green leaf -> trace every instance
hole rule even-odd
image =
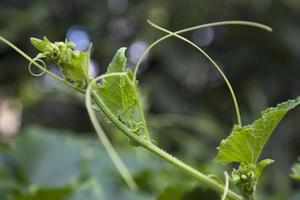
[[[106,74],[123,72],[127,73],[127,78],[124,76],[118,76],[108,77],[104,78],[100,86],[97,90],[102,99],[105,104],[110,110],[113,113],[124,123],[132,127],[134,123],[133,119],[133,115],[134,109],[137,104],[137,98],[135,92],[135,86],[132,85],[133,81],[133,72],[126,68],[126,62],[127,60],[125,54],[126,48],[120,48],[115,55],[107,70]]]
[[[98,181],[91,179],[78,185],[75,186],[70,196],[63,200],[84,200],[82,199],[89,200],[98,200],[105,199],[103,192],[103,189]]]
[[[265,159],[259,162],[258,161],[260,155],[267,141],[278,124],[288,111],[300,104],[300,96],[294,100],[290,100],[277,105],[277,107],[272,107],[265,110],[261,113],[262,117],[253,123],[242,127],[240,126],[235,126],[230,135],[226,139],[222,140],[220,145],[218,148],[218,154],[215,160],[222,163],[238,162],[240,164],[238,169],[233,169],[232,176],[233,181],[245,199],[252,199],[256,190],[256,186],[264,168],[274,162],[272,159]]]
[[[219,199],[219,195],[215,193],[208,189],[204,187],[197,187],[194,182],[182,182],[180,183],[174,183],[170,185],[161,191],[156,198],[156,200],[188,200],[209,199]]]
[[[61,63],[61,65],[59,65],[61,69],[61,71],[65,78],[66,79],[71,82],[75,82],[79,87],[83,88],[87,87],[89,78],[88,72],[89,66],[91,48],[92,46],[90,45],[87,52],[85,52],[77,50],[73,51],[72,58],[68,61],[70,62]]]
[[[300,161],[299,163],[295,163],[292,168],[292,174],[290,176],[294,179],[300,181]]]
[[[7,200],[6,196],[13,197],[17,194],[19,198],[33,198],[40,197],[41,193],[48,193],[52,200],[56,200],[52,193],[61,192],[61,188],[72,187],[70,192],[63,200],[99,200],[103,199],[126,200],[154,200],[153,196],[169,185],[177,181],[189,180],[193,179],[180,173],[174,168],[169,168],[163,160],[154,157],[146,152],[131,147],[127,145],[121,146],[121,156],[128,167],[136,179],[139,179],[139,192],[135,193],[128,189],[126,185],[115,169],[107,154],[103,153],[104,149],[94,137],[80,137],[74,133],[62,130],[46,129],[41,127],[31,126],[17,135],[13,143],[14,147],[6,150],[0,148],[0,199]],[[144,158],[141,160],[136,158]],[[45,198],[39,198],[41,200]]]
[[[218,154],[215,160],[219,162],[225,163],[236,162],[248,164],[256,164],[263,149],[266,143],[273,131],[281,120],[289,110],[295,107],[300,104],[300,97],[296,98],[298,99],[288,101],[277,105],[277,107],[272,107],[267,109],[261,113],[262,117],[251,124],[243,127],[235,126],[230,135],[226,139],[222,140],[220,145],[218,148]],[[261,166],[265,166],[266,162]],[[271,162],[267,162],[268,164]]]
[[[43,40],[41,40],[37,38],[31,37],[33,38],[30,38],[32,45],[38,50],[44,52],[48,50],[51,45],[51,42],[45,37],[44,36]]]
[[[87,52],[71,49],[74,47],[74,43],[66,41],[64,42],[57,42],[51,43],[45,36],[42,40],[35,38],[31,38],[31,42],[33,46],[41,52],[38,56],[40,58],[45,58],[49,61],[57,65],[60,69],[65,79],[70,82],[73,83],[77,86],[84,89],[88,85],[89,77],[88,73],[90,56],[91,49],[92,45],[90,44]]]
[[[188,191],[188,187],[186,185],[182,184],[174,184],[176,185],[172,185],[164,189],[158,196],[156,200],[170,200],[168,199],[177,200],[181,200],[184,194]]]
[[[67,186],[66,187],[58,188],[39,188],[33,189],[27,193],[25,194],[20,194],[15,197],[15,200],[42,200],[40,199],[47,200],[64,200],[69,195],[71,191],[71,187]]]

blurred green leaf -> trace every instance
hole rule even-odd
[[[188,200],[209,199],[217,199],[220,197],[216,193],[206,188],[203,188],[197,187],[197,185],[191,182],[185,182],[183,183],[173,184],[161,191],[157,198],[157,200]]]
[[[183,184],[175,184],[177,185],[172,185],[163,190],[159,195],[158,194],[157,200],[171,200],[169,199],[176,200],[182,200],[182,198],[189,188],[187,185]]]
[[[300,163],[295,163],[292,167],[292,174],[290,176],[294,179],[300,181]]]
[[[84,200],[82,199],[91,200],[97,200],[104,199],[102,188],[99,183],[95,180],[90,180],[86,182],[76,187],[74,187],[72,194],[66,199],[68,200]]]
[[[46,188],[34,189],[27,194],[16,195],[15,200],[63,200],[70,194],[71,190],[71,188],[69,187],[62,187],[60,188]]]
[[[83,143],[81,143],[64,134],[56,135],[54,131],[42,129],[37,127],[32,127],[15,139],[16,146],[11,153],[20,171],[24,174],[31,184],[48,187],[57,187],[66,185],[81,174],[80,167]]]
[[[89,200],[98,199],[131,200],[149,200],[154,198],[159,191],[169,185],[184,181],[186,183],[190,183],[191,178],[182,173],[178,173],[177,169],[171,167],[166,163],[147,152],[135,149],[127,145],[122,147],[121,156],[129,168],[139,184],[140,191],[136,193],[132,193],[126,186],[123,180],[115,170],[111,161],[96,139],[85,137],[77,137],[72,135],[68,132],[48,129],[34,126],[28,128],[17,136],[14,142],[14,148],[3,151],[0,150],[0,199],[4,199],[8,196],[14,197],[16,195],[22,199],[34,198],[35,199],[47,194],[54,198],[50,193],[58,191],[63,196],[65,189],[70,188],[66,200],[81,199],[85,199]]]

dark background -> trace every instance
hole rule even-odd
[[[244,124],[250,123],[260,116],[260,111],[267,107],[300,95],[300,1],[296,0],[184,0],[145,1],[123,0],[94,1],[74,0],[65,1],[57,0],[49,1],[43,0],[1,0],[0,5],[0,35],[8,39],[34,58],[37,53],[31,45],[29,38],[46,36],[52,41],[64,41],[69,31],[78,31],[85,34],[85,39],[93,43],[92,57],[97,76],[104,73],[116,50],[123,46],[128,47],[129,66],[132,67],[145,48],[163,34],[147,25],[147,18],[172,31],[204,23],[228,20],[247,20],[263,23],[273,28],[273,33],[244,26],[221,26],[183,34],[208,52],[222,68],[230,80],[237,95]],[[139,73],[140,89],[145,99],[145,110],[155,138],[163,148],[193,163],[209,162],[216,154],[215,148],[221,139],[227,136],[236,120],[233,104],[225,83],[215,69],[205,58],[184,42],[172,38],[157,46],[146,58]],[[46,77],[33,77],[28,73],[27,62],[13,50],[0,43],[0,104],[1,108],[0,129],[3,138],[13,138],[20,132],[34,124],[49,129],[68,130],[78,135],[94,135],[82,98]],[[294,194],[299,185],[289,179],[290,168],[300,154],[300,113],[299,107],[287,116],[272,136],[262,155],[277,161],[265,172],[269,175],[263,188],[266,194],[281,199],[287,199]],[[5,111],[12,114],[12,118],[5,118]],[[51,70],[58,70],[53,66],[49,66]],[[9,123],[9,127],[4,126]]]

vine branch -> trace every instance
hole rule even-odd
[[[198,180],[208,186],[212,189],[220,193],[226,192],[227,189],[222,185],[205,175],[190,166],[164,151],[150,141],[143,138],[139,136],[134,133],[127,127],[121,122],[118,119],[106,106],[103,102],[100,96],[93,90],[93,86],[94,86],[96,82],[107,76],[103,75],[102,76],[95,78],[89,85],[86,92],[86,105],[92,105],[92,100],[111,122],[118,128],[126,135],[131,139],[146,149],[180,169]],[[235,200],[242,200],[242,197],[228,189],[227,194],[228,198]],[[110,74],[110,76],[126,76],[121,73],[115,74]]]

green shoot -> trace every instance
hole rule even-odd
[[[1,35],[0,37],[0,41],[1,41],[13,49],[27,60],[31,63],[29,64],[34,64],[36,67],[42,71],[43,71],[48,75],[54,79],[68,86],[81,93],[83,93],[83,89],[82,91],[81,89],[76,87],[71,83],[56,75],[50,71],[46,69],[46,68],[35,61],[35,59],[33,59],[16,46],[9,41],[4,38]]]
[[[49,41],[45,36],[42,40],[35,38],[31,38],[31,42],[34,47],[40,51],[36,58],[46,58],[48,61],[58,65],[66,81],[70,82],[76,87],[81,89],[85,89],[87,87],[89,80],[88,72],[90,59],[90,54],[92,46],[91,43],[87,52],[82,51],[78,50],[73,50],[74,43],[66,41],[64,42],[57,42],[53,43]]]

